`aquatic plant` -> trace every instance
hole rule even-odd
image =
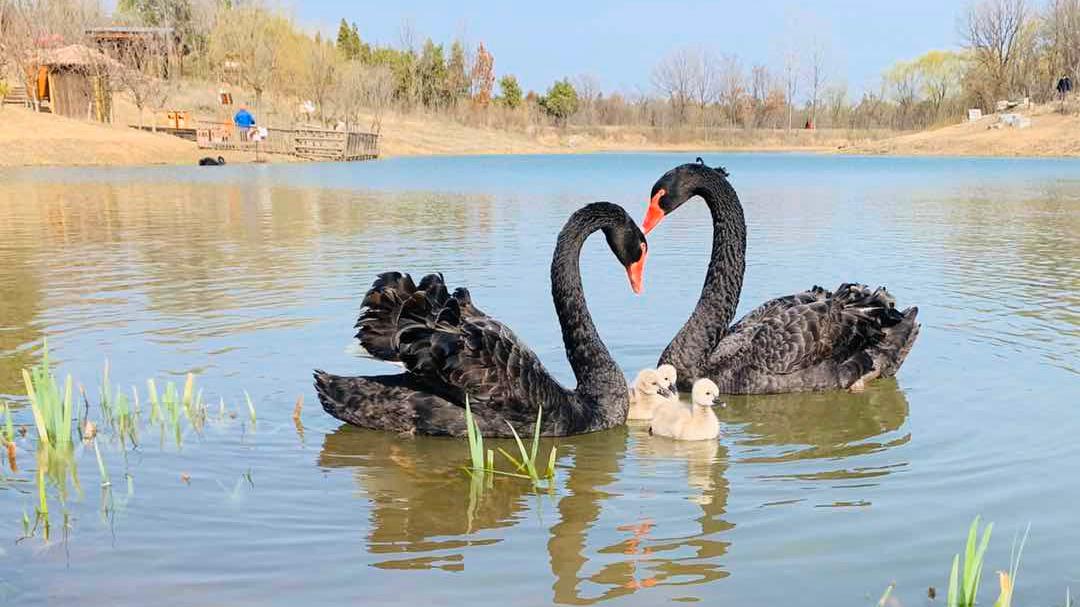
[[[67,446],[71,444],[73,406],[72,395],[72,378],[68,374],[62,391],[50,369],[47,345],[46,343],[41,363],[31,370],[23,369],[22,374],[27,394],[31,407],[40,442],[48,446]]]
[[[531,480],[535,486],[543,486],[542,481],[551,481],[554,477],[554,470],[558,447],[552,447],[544,473],[540,474],[537,462],[541,429],[542,409],[538,409],[538,413],[531,445],[531,449],[527,450],[524,443],[512,425],[507,422],[518,447],[520,458],[515,457],[500,447],[498,451],[515,466],[515,473],[496,470],[494,464],[494,451],[490,449],[485,451],[483,435],[476,420],[471,411],[471,403],[466,395],[465,410],[466,426],[471,465],[465,469],[470,475],[478,475],[482,477],[485,473],[515,477]]]
[[[525,446],[514,428],[508,421],[508,425],[519,449],[521,460],[516,459],[500,447],[500,452],[514,463],[518,472],[525,471],[535,486],[541,486],[541,480],[551,481],[554,477],[554,468],[557,447],[553,446],[549,456],[548,465],[542,477],[539,473],[536,460],[538,451],[541,428],[542,408],[538,408],[538,414],[534,429],[533,439],[530,452],[526,452]]]
[[[887,605],[890,598],[896,586],[895,581],[886,588],[882,595],[877,603],[878,607],[884,607]]]
[[[0,401],[3,409],[5,418],[3,436],[3,442],[6,446],[6,450],[9,467],[13,472],[17,471],[16,456],[15,434],[12,415],[10,405],[7,401]]]
[[[252,400],[250,396],[245,389],[244,394],[245,398],[248,409],[251,422],[253,425],[257,422],[256,410]]]
[[[101,480],[101,487],[109,487],[111,484],[107,470],[104,463],[98,446],[98,442],[94,439],[93,443]]]
[[[1030,532],[1030,522],[1018,544],[1015,538],[1010,552],[1010,567],[1008,572],[998,570],[1000,592],[999,597],[995,602],[994,607],[1011,607],[1012,599],[1024,548]]]
[[[976,542],[981,518],[977,515],[970,526],[965,550],[961,577],[961,558],[960,554],[955,555],[951,571],[947,599],[947,607],[974,607],[983,567],[983,561],[993,527],[993,523],[989,523],[983,531],[982,538],[976,548]]]
[[[467,431],[467,436],[472,466],[471,469],[482,474],[485,470],[484,461],[484,446],[483,437],[476,421],[472,414],[469,397],[466,394],[465,401],[465,416]],[[493,466],[489,466],[488,469],[493,469]]]
[[[0,408],[2,408],[4,412],[5,421],[3,437],[6,443],[13,444],[15,436],[12,416],[10,408],[10,404],[6,401],[0,401]]]

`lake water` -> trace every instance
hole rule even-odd
[[[930,585],[943,597],[951,563],[975,514],[995,523],[980,600],[989,605],[997,595],[996,570],[1008,569],[1012,538],[1032,523],[1016,592],[1019,604],[1062,604],[1067,587],[1080,592],[1080,481],[1080,161],[1068,160],[858,158],[825,156],[708,154],[706,160],[727,166],[746,208],[750,238],[742,312],[775,295],[852,280],[887,285],[901,306],[919,305],[923,333],[896,380],[877,381],[864,393],[728,398],[718,443],[675,445],[633,427],[560,440],[556,489],[538,496],[517,479],[502,479],[476,493],[461,470],[468,449],[462,441],[392,436],[343,426],[320,410],[311,387],[311,368],[354,374],[386,372],[389,368],[346,352],[361,297],[379,271],[443,272],[451,285],[467,285],[482,308],[513,327],[562,380],[571,380],[549,295],[548,271],[555,235],[572,210],[591,200],[610,199],[642,217],[651,185],[661,173],[696,153],[403,159],[358,164],[110,169],[41,169],[0,171],[0,394],[16,402],[15,424],[30,424],[19,369],[38,363],[46,336],[55,368],[86,385],[93,419],[104,359],[121,387],[176,381],[194,371],[211,407],[205,429],[185,429],[180,443],[144,420],[138,446],[125,448],[106,431],[97,440],[113,486],[104,496],[93,447],[76,446],[79,484],[63,499],[51,488],[52,535],[19,539],[39,504],[34,440],[19,438],[17,472],[0,466],[0,603],[16,605],[217,605],[380,604],[655,604],[678,601],[755,605],[797,604],[870,605],[891,582],[904,605],[926,604]],[[589,242],[583,264],[588,299],[603,338],[628,375],[652,364],[697,301],[711,236],[705,205],[692,201],[653,233],[643,295],[634,297],[600,237]],[[292,420],[294,402],[303,394],[302,430]],[[253,425],[243,397],[245,389],[258,411]]]

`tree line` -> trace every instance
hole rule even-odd
[[[408,23],[403,24],[396,44],[374,44],[365,39],[358,24],[342,19],[334,37],[304,31],[282,13],[251,0],[120,0],[112,14],[88,0],[0,0],[0,61],[23,70],[27,51],[52,34],[74,42],[85,26],[116,23],[173,28],[177,50],[167,77],[230,81],[251,91],[258,109],[267,93],[299,111],[275,118],[378,126],[385,111],[436,113],[486,125],[641,126],[675,129],[788,129],[808,127],[916,129],[961,120],[969,107],[992,111],[999,100],[1023,96],[1040,103],[1052,99],[1060,76],[1080,77],[1080,0],[1049,0],[1037,7],[1028,0],[977,0],[961,18],[958,34],[962,51],[933,50],[884,70],[879,83],[853,98],[832,64],[828,41],[815,36],[791,44],[775,64],[746,63],[736,53],[718,54],[702,46],[686,46],[659,59],[650,69],[649,87],[629,93],[603,91],[596,76],[582,75],[560,79],[539,92],[525,92],[512,72],[497,69],[494,53],[481,42],[423,40]],[[120,80],[140,107],[164,105],[169,88],[157,72]]]

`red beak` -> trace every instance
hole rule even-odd
[[[646,235],[662,221],[665,216],[665,212],[660,208],[659,201],[667,192],[663,189],[659,189],[651,199],[642,225],[643,231]]]
[[[644,267],[647,255],[647,246],[643,243],[641,246],[642,250],[642,254],[639,260],[633,263],[628,267],[627,272],[633,292],[639,295],[643,289],[643,275]]]

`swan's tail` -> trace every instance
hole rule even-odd
[[[416,431],[416,402],[418,393],[410,384],[406,374],[364,377],[350,377],[333,375],[320,370],[314,370],[314,385],[323,409],[332,416],[347,423],[366,428],[403,433],[412,433]],[[429,400],[435,400],[429,395],[420,395]]]
[[[919,332],[919,324],[915,321],[919,310],[914,307],[901,311],[895,308],[895,299],[883,286],[872,291],[864,285],[854,284],[843,284],[836,290],[833,303],[841,312],[843,330],[839,338],[851,355],[842,365],[842,384],[848,385],[860,379],[868,380],[877,377],[894,376],[909,352]]]
[[[314,383],[317,394],[324,411],[336,418],[348,421],[349,413],[347,383],[347,378],[330,374],[318,369],[314,371]]]
[[[920,330],[920,325],[917,321],[918,307],[912,307],[901,312],[903,319],[894,325],[885,329],[885,337],[872,349],[870,353],[875,362],[875,368],[879,369],[882,377],[890,377],[895,375],[905,360],[916,340]]]

